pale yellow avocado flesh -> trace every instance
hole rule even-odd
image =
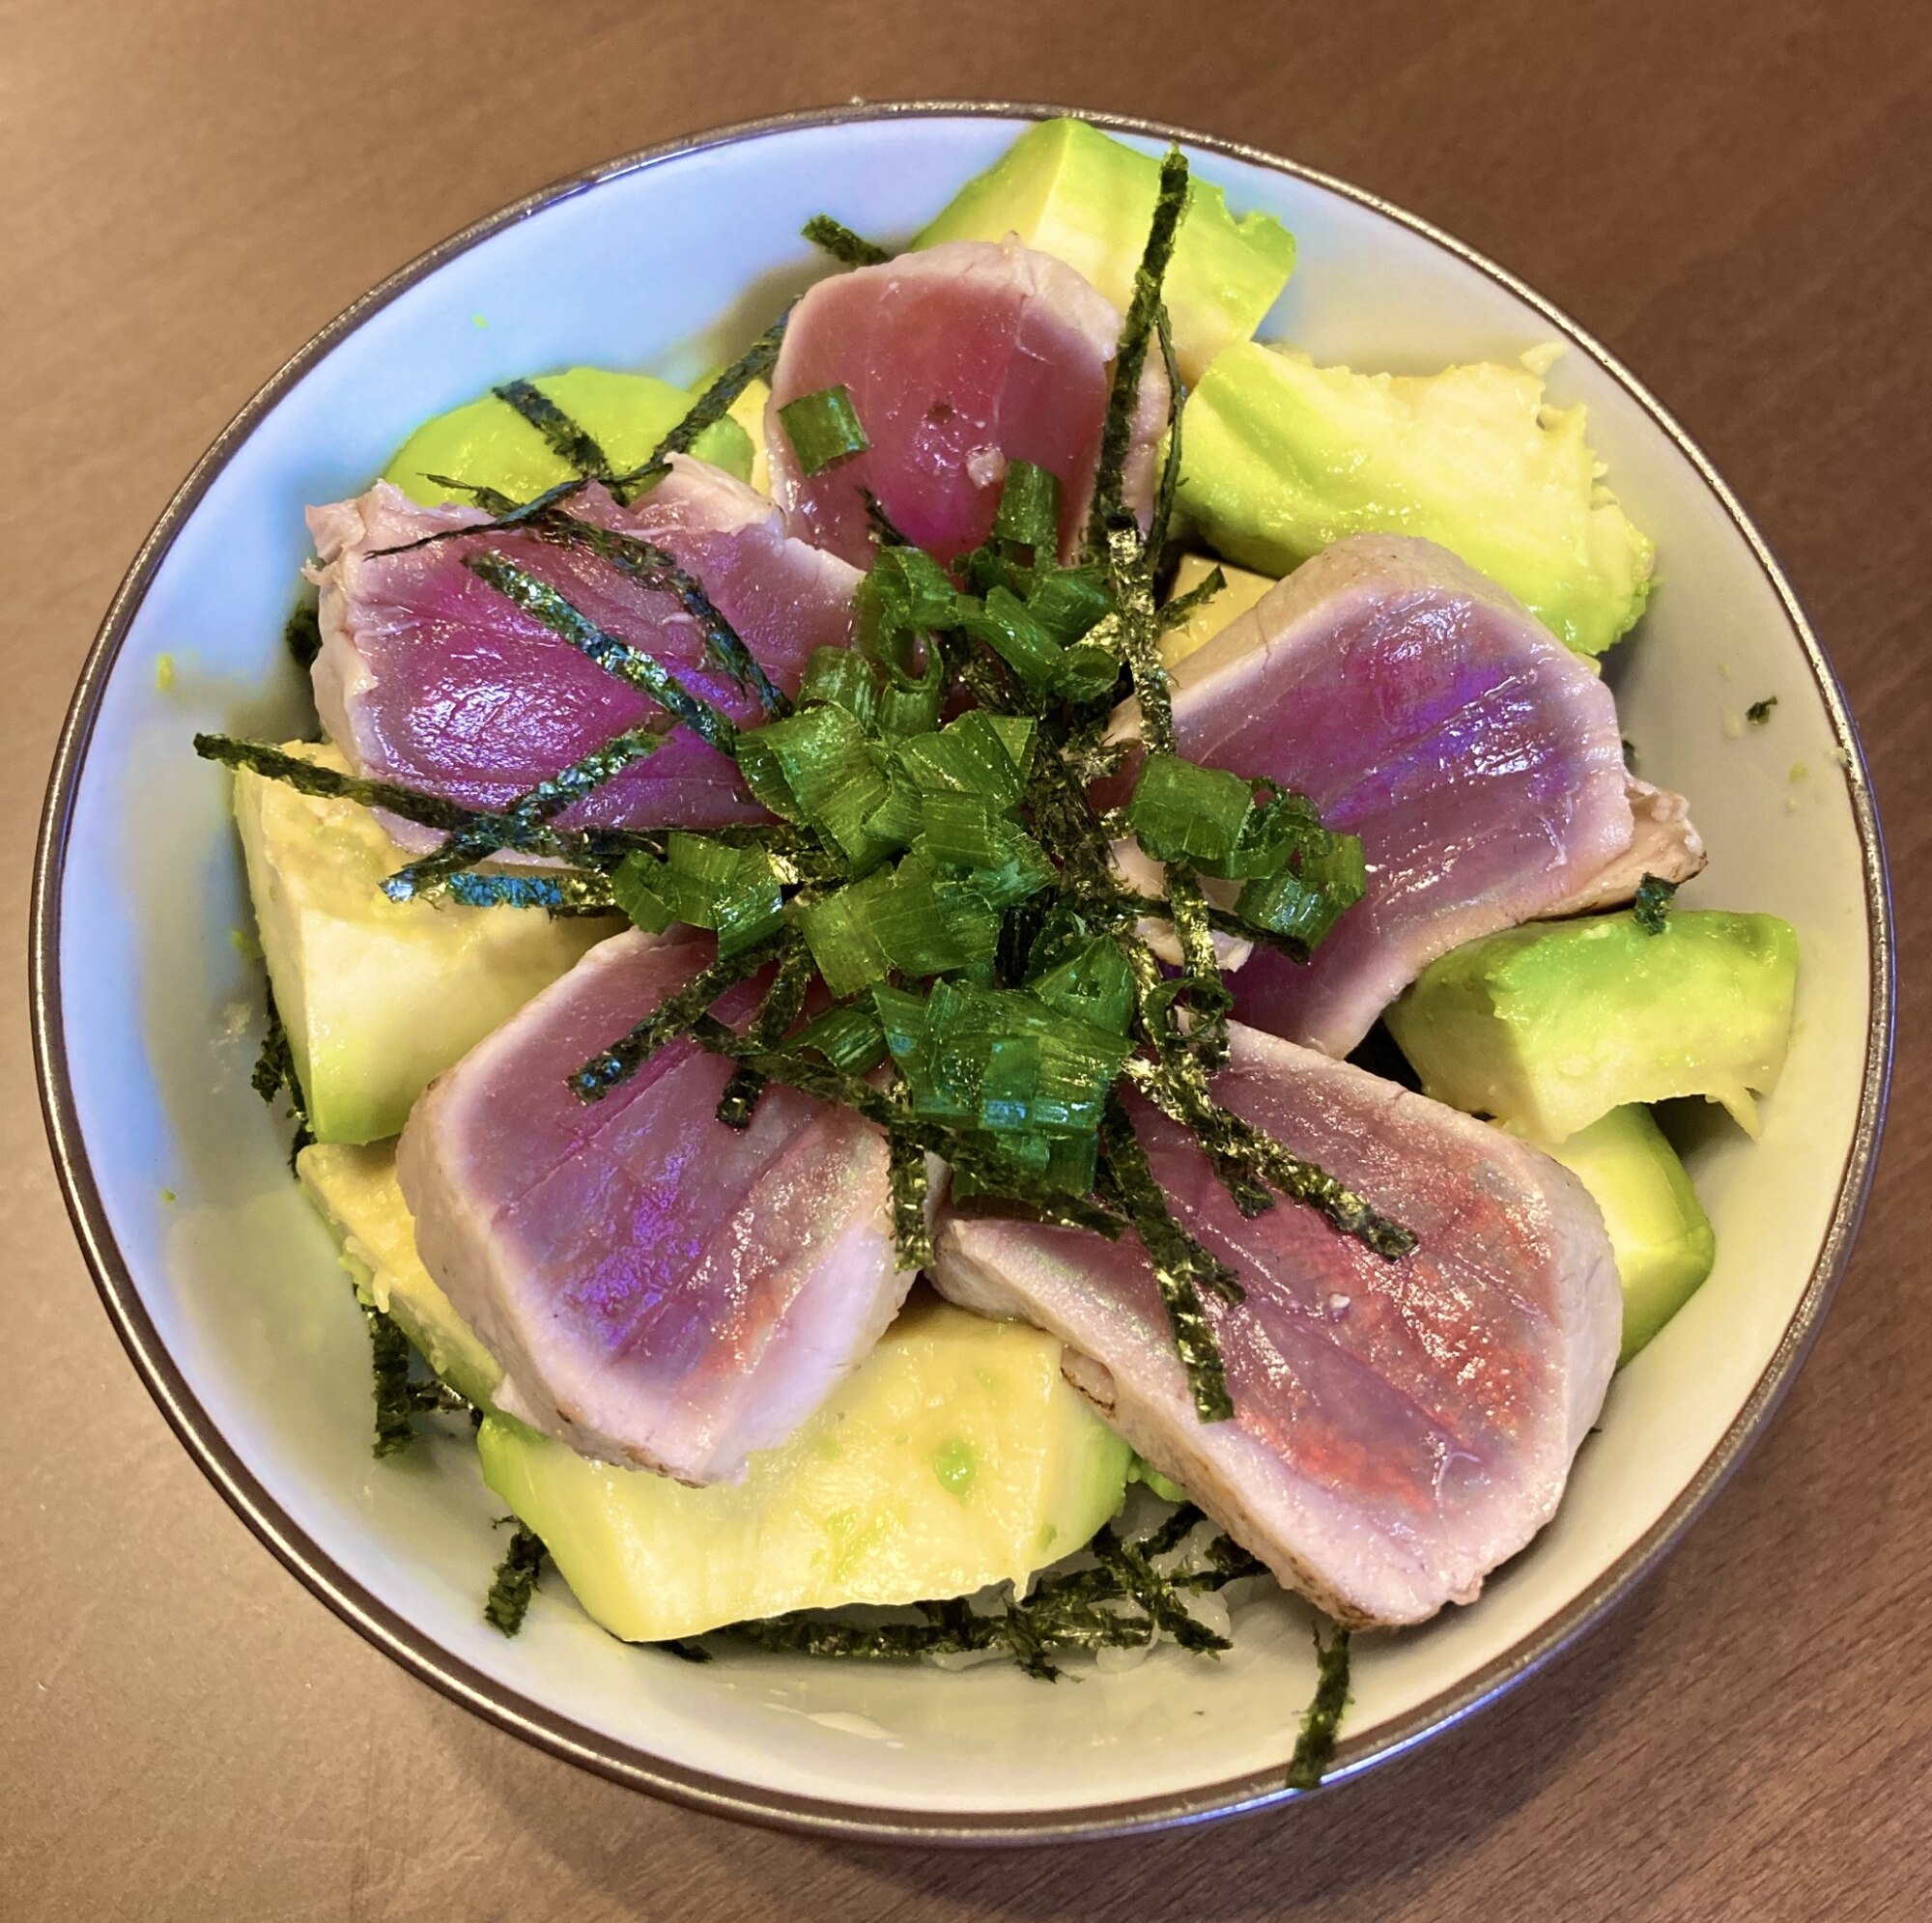
[[[477,1406],[488,1407],[502,1374],[499,1367],[423,1265],[417,1254],[412,1217],[396,1180],[393,1144],[372,1145],[315,1144],[300,1151],[297,1172],[315,1205],[336,1234],[361,1300],[392,1317],[439,1376]]]
[[[1639,1351],[1708,1277],[1717,1257],[1715,1234],[1683,1164],[1645,1106],[1632,1105],[1616,1109],[1547,1151],[1580,1179],[1603,1214],[1622,1287],[1624,1316],[1619,1367]]]
[[[1218,568],[1226,584],[1160,638],[1159,646],[1164,664],[1170,670],[1206,644],[1241,614],[1253,608],[1277,582],[1273,577],[1250,572],[1208,556],[1189,552],[1179,557],[1169,600],[1176,600],[1198,587]]]
[[[1614,1109],[1698,1094],[1722,1103],[1752,1135],[1759,1129],[1753,1094],[1771,1092],[1781,1071],[1791,1031],[1798,969],[1796,932],[1778,917],[1673,908],[1659,934],[1647,932],[1629,911],[1520,926],[1463,945],[1434,961],[1384,1015],[1388,1027],[1430,1096],[1469,1113],[1492,1116],[1531,1142],[1560,1144]]]
[[[997,162],[968,183],[914,240],[915,249],[958,239],[998,242],[1009,235],[1073,267],[1124,315],[1131,298],[1159,190],[1161,160],[1071,118],[1041,123],[1021,135]],[[1195,177],[1163,286],[1177,353],[1185,381],[1194,382],[1221,348],[1251,336],[1287,283],[1295,265],[1295,239],[1271,216],[1255,211],[1237,217],[1229,212],[1223,189]]]
[[[690,1636],[736,1621],[809,1607],[904,1602],[970,1594],[1004,1579],[1015,1582],[1082,1546],[1121,1508],[1130,1453],[1062,1378],[1059,1341],[1026,1326],[986,1320],[928,1298],[916,1298],[842,1388],[784,1446],[753,1456],[742,1484],[692,1488],[647,1472],[593,1462],[500,1415],[486,1419],[478,1437],[486,1482],[547,1546],[587,1615],[616,1635],[639,1643]]]
[[[366,1143],[398,1133],[421,1089],[618,925],[601,918],[550,918],[542,909],[474,908],[420,899],[397,903],[383,894],[380,883],[408,860],[369,811],[352,803],[309,796],[243,770],[236,776],[235,806],[261,947],[318,1141]],[[284,750],[342,771],[348,764],[333,747],[295,743]]]
[[[1570,648],[1598,655],[1637,621],[1650,590],[1655,549],[1602,483],[1602,465],[1586,440],[1586,409],[1551,407],[1538,366],[1478,363],[1409,378],[1321,365],[1288,348],[1242,342],[1223,351],[1193,389],[1185,407],[1179,508],[1214,549],[1255,569],[1282,576],[1343,536],[1370,532],[1420,535],[1444,547],[1510,591]]]

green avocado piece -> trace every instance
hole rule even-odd
[[[392,1316],[437,1374],[478,1407],[489,1407],[502,1373],[498,1365],[425,1268],[417,1256],[412,1217],[395,1176],[393,1145],[316,1144],[301,1150],[297,1171],[312,1201],[337,1236],[361,1300]]]
[[[1384,1017],[1430,1096],[1468,1112],[1492,1116],[1516,1133],[1542,1144],[1561,1144],[1614,1108],[1696,1094],[1722,1103],[1749,1134],[1758,1132],[1752,1091],[1769,1092],[1781,1070],[1790,1032],[1798,963],[1797,937],[1787,922],[1766,915],[1679,909],[1668,914],[1662,933],[1650,934],[1629,911],[1516,928],[1467,944],[1433,962]]]
[[[520,502],[572,478],[577,471],[516,409],[493,392],[427,421],[409,438],[381,476],[421,505],[469,501],[469,496],[428,478],[434,474],[491,488]],[[582,367],[535,378],[531,384],[593,438],[615,473],[642,467],[665,437],[688,412],[696,396],[651,376]],[[744,480],[751,477],[754,450],[743,428],[727,417],[699,436],[692,451]]]
[[[1594,657],[1636,622],[1650,590],[1655,549],[1599,481],[1600,463],[1585,439],[1586,409],[1547,407],[1542,375],[1529,367],[1476,363],[1423,378],[1358,374],[1282,348],[1246,343],[1228,348],[1208,370],[1186,402],[1179,500],[1212,548],[1263,573],[1284,575],[1342,536],[1370,531],[1420,535],[1442,545],[1508,590],[1573,650]]]
[[[261,946],[318,1141],[364,1143],[398,1133],[421,1089],[620,924],[601,918],[551,918],[541,909],[474,908],[422,900],[392,902],[380,884],[407,860],[370,812],[351,803],[308,796],[244,770],[236,776],[235,807]],[[342,771],[348,764],[332,747],[294,742],[283,750]]]
[[[1066,261],[1125,315],[1157,199],[1160,161],[1072,118],[1042,123],[1023,134],[994,166],[970,181],[912,243],[917,248],[957,239],[997,241],[1012,233],[1024,244]],[[1228,212],[1223,189],[1195,179],[1164,286],[1178,357],[1184,377],[1192,382],[1226,345],[1250,337],[1287,283],[1295,263],[1295,239],[1271,216],[1256,212],[1237,218]]]
[[[653,1473],[594,1462],[503,1416],[487,1419],[478,1435],[485,1481],[544,1541],[588,1616],[623,1639],[646,1642],[692,1635],[733,1622],[808,1607],[896,1603],[965,1595],[1001,1580],[1016,1581],[1081,1547],[1122,1506],[1130,1453],[1061,1376],[1059,1340],[1018,1324],[993,1321],[923,1298],[908,1306],[865,1362],[784,1446],[753,1456],[743,1483],[693,1488]]]
[[[1716,1235],[1683,1165],[1647,1108],[1634,1104],[1618,1108],[1547,1151],[1580,1179],[1603,1213],[1622,1286],[1625,1315],[1619,1367],[1639,1351],[1702,1284],[1715,1264]]]

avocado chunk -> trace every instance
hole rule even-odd
[[[1169,600],[1177,600],[1201,585],[1217,567],[1226,584],[1179,623],[1163,634],[1159,643],[1163,664],[1170,669],[1198,650],[1242,613],[1257,604],[1276,583],[1275,580],[1201,554],[1187,553],[1179,557]]]
[[[1758,1132],[1752,1091],[1770,1092],[1781,1070],[1790,1031],[1798,962],[1796,935],[1788,923],[1767,915],[1677,910],[1651,935],[1629,911],[1516,928],[1464,945],[1434,962],[1385,1014],[1386,1023],[1431,1096],[1470,1113],[1490,1115],[1532,1142],[1559,1145],[1616,1107],[1694,1095],[1721,1102],[1749,1134]]]
[[[753,1456],[743,1483],[692,1488],[652,1473],[593,1462],[506,1418],[490,1417],[478,1433],[485,1481],[544,1541],[588,1616],[623,1639],[645,1642],[694,1635],[732,1622],[808,1607],[906,1602],[970,1594],[998,1580],[1015,1581],[1080,1547],[1121,1508],[1130,1453],[1061,1376],[1059,1341],[1020,1324],[990,1321],[930,1299],[914,1298],[867,1360],[784,1446]]]
[[[1245,566],[1281,576],[1344,535],[1368,531],[1413,534],[1437,542],[1508,590],[1573,650],[1594,657],[1636,622],[1649,593],[1655,550],[1599,481],[1600,464],[1585,439],[1586,410],[1548,408],[1540,372],[1494,364],[1460,365],[1429,378],[1358,374],[1276,346],[1242,344],[1227,348],[1208,370],[1186,403],[1179,500],[1210,545]]]
[[[502,1371],[418,1259],[412,1217],[396,1180],[394,1145],[315,1145],[303,1148],[296,1165],[304,1188],[342,1246],[343,1258],[363,1302],[392,1316],[438,1375],[478,1407],[489,1407]]]
[[[998,241],[1009,236],[1069,264],[1125,315],[1158,195],[1160,161],[1075,119],[1062,118],[1031,127],[993,166],[968,183],[913,242],[915,248],[956,240]],[[1229,212],[1223,189],[1195,179],[1163,288],[1183,378],[1192,382],[1225,346],[1251,336],[1292,275],[1295,260],[1294,238],[1271,216],[1256,212],[1237,218]]]
[[[429,478],[434,474],[492,489],[521,503],[578,473],[523,414],[494,392],[426,421],[409,438],[381,476],[419,504],[470,503],[470,495]],[[595,440],[614,473],[640,467],[690,409],[696,396],[652,376],[582,367],[537,378],[530,383]],[[753,445],[742,426],[726,418],[699,435],[692,452],[745,480],[753,473]]]
[[[1716,1254],[1715,1234],[1683,1165],[1647,1108],[1632,1104],[1614,1110],[1548,1151],[1580,1179],[1603,1214],[1622,1286],[1624,1316],[1619,1367],[1639,1351],[1702,1284],[1712,1269]]]
[[[382,893],[381,882],[407,861],[371,813],[353,803],[308,796],[244,770],[236,776],[235,806],[262,949],[318,1141],[365,1143],[397,1133],[424,1087],[618,925],[601,918],[550,918],[542,909],[475,908],[417,899],[397,904]],[[294,743],[284,750],[342,771],[348,764],[330,746]]]

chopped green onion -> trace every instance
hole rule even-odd
[[[802,707],[821,702],[844,708],[866,727],[875,723],[880,702],[880,670],[876,664],[852,648],[819,647],[809,660],[800,686],[798,704]]]
[[[870,443],[854,409],[849,390],[841,383],[802,396],[779,408],[778,415],[806,478],[813,477],[843,461],[868,450]]]
[[[1191,862],[1210,871],[1234,855],[1252,807],[1251,784],[1227,771],[1199,766],[1170,752],[1148,755],[1127,810],[1128,822],[1145,851],[1161,862]]]
[[[883,860],[891,848],[867,830],[867,820],[889,797],[889,782],[857,717],[842,707],[822,704],[740,736],[737,743],[737,764],[755,799],[784,819],[805,825],[833,841],[856,873],[864,873]]]
[[[889,1051],[885,1035],[876,1015],[860,1003],[851,1003],[830,1009],[813,1020],[797,1035],[792,1045],[797,1051],[816,1051],[834,1067],[851,1076],[865,1076],[888,1058]]]
[[[1051,556],[1058,547],[1063,486],[1055,474],[1027,461],[1009,459],[992,529],[993,538],[1034,551],[1036,555]]]
[[[881,869],[856,883],[816,898],[796,898],[791,910],[832,995],[843,1000],[889,976],[893,965],[874,934],[867,908],[874,899],[891,891],[895,881],[891,870]]]

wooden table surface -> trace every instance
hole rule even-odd
[[[845,0],[416,4],[16,3],[0,10],[5,646],[4,765],[8,885],[25,901],[30,826],[71,682],[119,574],[189,463],[273,367],[363,288],[472,216],[593,161],[703,126],[853,97],[1031,97],[1159,118],[1265,146],[1390,196],[1499,258],[1592,327],[1658,390],[1739,490],[1804,597],[1861,720],[1889,833],[1903,955],[1901,1051],[1889,1141],[1858,1255],[1817,1350],[1768,1439],[1662,1573],[1585,1645],[1492,1713],[1366,1781],[1293,1814],[1137,1844],[999,1855],[842,1848],[726,1825],[582,1775],[465,1714],[368,1648],[270,1561],[177,1447],[115,1343],[69,1232],[40,1130],[22,1010],[5,1024],[0,1200],[0,1914],[27,1919],[512,1918],[1264,1918],[1692,1919],[1932,1916],[1932,1263],[1926,1252],[1932,1080],[1921,1053],[1932,923],[1930,544],[1932,27],[1921,0],[1365,0],[867,7]]]

